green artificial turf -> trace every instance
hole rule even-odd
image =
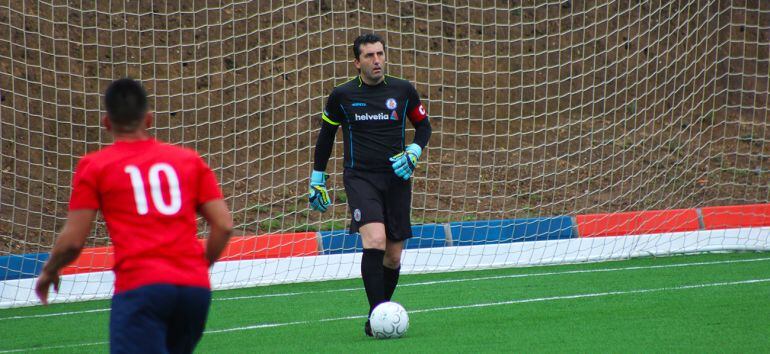
[[[310,352],[349,353],[436,352],[440,353],[519,352],[766,352],[770,341],[770,253],[726,253],[637,259],[610,262],[413,275],[403,275],[393,300],[403,304],[410,314],[410,328],[404,339],[376,340],[364,336],[363,328],[366,301],[360,279],[281,285],[215,292],[206,332],[196,351],[202,353]],[[85,352],[104,352],[108,350],[108,301],[85,302],[0,310],[0,351]]]

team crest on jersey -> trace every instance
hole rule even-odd
[[[393,98],[388,98],[386,101],[386,107],[390,110],[395,110],[397,107],[397,101]]]
[[[361,218],[361,213],[360,209],[355,209],[354,212],[354,219],[356,222],[360,222]]]

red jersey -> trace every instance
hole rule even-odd
[[[223,198],[214,173],[195,151],[148,139],[140,141],[124,142],[119,141],[99,151],[84,156],[78,164],[73,180],[73,188],[69,206],[69,210],[86,209],[100,209],[103,215],[114,249],[115,262],[113,269],[116,275],[115,292],[119,293],[150,284],[168,284],[211,288],[208,273],[208,265],[203,246],[197,241],[197,225],[196,218],[198,207],[207,201]]]

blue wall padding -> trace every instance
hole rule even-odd
[[[326,255],[330,254],[351,253],[362,252],[362,243],[359,234],[348,235],[347,230],[338,230],[334,231],[321,231],[323,249],[322,254]],[[406,241],[404,248],[408,249],[438,247],[442,247],[446,246],[446,236],[444,230],[443,225],[431,224],[417,225],[412,227],[413,237]]]
[[[39,275],[45,262],[49,257],[49,253],[38,253],[34,254],[14,255],[0,256],[0,281],[5,280],[11,280],[29,278],[33,278]]]
[[[362,242],[359,234],[348,234],[348,230],[338,230],[334,231],[321,231],[323,250],[320,254],[327,255],[332,254],[351,253],[362,252]]]
[[[453,238],[453,246],[461,246],[516,242],[567,239],[577,237],[574,231],[572,220],[569,216],[520,219],[498,220],[488,220],[461,222],[451,222],[450,226]]]
[[[429,248],[436,247],[442,247],[446,246],[446,236],[443,225],[439,224],[426,224],[420,225],[412,226],[413,238],[407,240],[403,249]]]

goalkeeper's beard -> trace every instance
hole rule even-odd
[[[384,76],[384,68],[382,67],[371,67],[373,68],[365,69],[361,70],[361,74],[364,75],[369,82],[378,83],[381,81]],[[379,71],[375,72],[375,68],[379,68]]]

